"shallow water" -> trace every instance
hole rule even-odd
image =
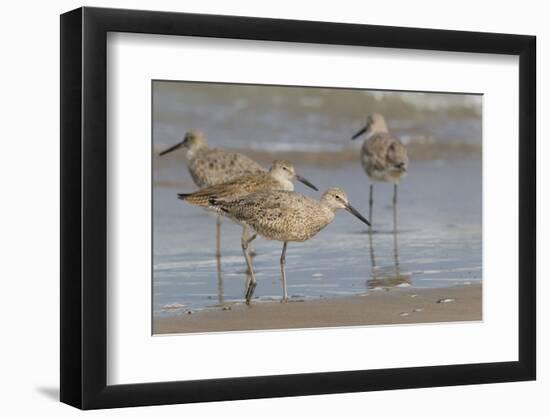
[[[481,160],[454,160],[412,162],[408,176],[399,188],[397,233],[393,233],[393,218],[391,204],[393,188],[390,184],[375,184],[373,234],[368,234],[365,225],[345,211],[338,212],[334,222],[309,241],[302,243],[289,243],[287,253],[287,275],[289,295],[296,299],[345,296],[406,286],[429,288],[480,283],[482,276]],[[225,218],[222,226],[221,259],[216,258],[216,216],[177,200],[176,194],[184,189],[154,186],[154,266],[153,270],[154,314],[163,315],[213,307],[242,300],[246,275],[246,266],[240,247],[241,228]],[[299,172],[323,190],[331,186],[340,186],[346,190],[352,204],[366,216],[368,212],[368,180],[358,163],[339,168],[302,167],[297,164]],[[254,244],[257,255],[254,262],[258,284],[255,295],[261,299],[278,299],[281,295],[279,260],[282,243],[258,238]],[[298,183],[296,190],[317,198],[321,196]],[[188,178],[186,168],[182,166],[177,178]]]

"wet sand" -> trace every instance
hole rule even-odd
[[[359,150],[354,148],[349,148],[338,151],[286,151],[270,152],[263,150],[247,150],[244,152],[253,159],[264,165],[269,165],[275,159],[284,159],[292,161],[297,164],[326,167],[336,167],[359,162]],[[428,161],[444,159],[446,160],[467,159],[481,159],[481,146],[476,144],[456,143],[409,143],[406,145],[409,158],[414,161]]]
[[[310,328],[367,325],[427,323],[459,321],[478,321],[482,319],[482,285],[475,284],[467,286],[431,289],[397,289],[389,291],[372,291],[363,296],[313,300],[297,300],[284,304],[276,301],[270,302],[255,302],[249,307],[243,304],[239,304],[228,307],[201,311],[169,317],[159,317],[154,319],[153,334],[187,333],[254,330]]]
[[[337,151],[275,151],[247,149],[229,149],[244,154],[265,166],[269,166],[274,159],[284,159],[289,160],[296,164],[325,167],[338,167],[352,163],[359,163],[359,149],[353,148],[347,148]],[[410,143],[406,145],[410,160],[420,161],[468,159],[481,159],[481,146],[476,144],[458,143]],[[177,167],[186,166],[185,152],[171,154],[169,159],[162,160],[163,167],[168,167],[175,163]],[[155,146],[153,150],[154,161],[158,166],[162,159],[157,155],[169,145]]]

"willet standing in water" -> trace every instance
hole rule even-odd
[[[353,140],[366,133],[367,136],[361,150],[361,163],[370,180],[382,182],[390,182],[394,184],[393,204],[394,232],[396,229],[397,186],[400,180],[406,175],[408,168],[408,157],[406,149],[399,139],[390,134],[384,117],[378,113],[373,113],[368,116],[366,125],[352,137]],[[372,224],[373,200],[373,184],[371,181],[369,194],[369,219]]]
[[[200,188],[212,186],[228,182],[244,175],[258,173],[266,173],[265,169],[252,159],[242,154],[209,147],[205,135],[201,132],[196,130],[192,130],[186,133],[182,141],[159,153],[160,157],[183,147],[186,151],[186,157],[189,172],[195,184]],[[220,256],[220,235],[221,219],[218,215],[216,224],[217,228],[217,234],[216,238],[217,246],[217,256]]]
[[[254,193],[239,199],[227,200],[214,198],[210,199],[210,205],[217,208],[221,212],[235,220],[250,227],[258,234],[270,240],[277,240],[283,242],[283,247],[280,262],[283,296],[282,301],[286,302],[288,298],[285,269],[286,259],[286,251],[288,242],[302,242],[310,239],[334,220],[336,210],[344,208],[368,225],[371,223],[349,204],[347,194],[339,188],[330,188],[324,193],[319,201],[307,197],[301,194],[291,191],[271,191]],[[243,242],[243,250],[251,275],[245,295],[246,303],[249,304],[256,286],[256,280],[247,246],[257,235],[253,235],[248,240]]]
[[[200,206],[206,208],[210,208],[210,199],[223,200],[231,200],[241,198],[249,194],[262,191],[279,190],[293,191],[294,187],[293,180],[296,179],[314,190],[319,191],[316,187],[303,177],[297,174],[294,167],[291,162],[283,160],[277,160],[273,162],[269,172],[264,172],[246,175],[225,183],[204,188],[195,192],[186,194],[178,194],[178,198],[191,204]],[[243,224],[242,245],[250,238],[246,224]]]

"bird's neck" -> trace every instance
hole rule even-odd
[[[277,171],[270,171],[270,173],[269,173],[274,180],[278,183],[280,187],[279,189],[289,191],[294,191],[294,185],[292,181],[288,179],[285,175]]]
[[[324,218],[325,226],[326,226],[331,223],[334,219],[335,217],[336,209],[334,209],[330,207],[326,207],[324,211]]]
[[[186,155],[186,160],[191,161],[198,156],[202,154],[208,150],[208,146],[206,145],[197,145],[199,146],[194,146],[194,147],[187,150]]]
[[[377,121],[377,123],[370,126],[368,131],[367,132],[367,140],[371,137],[380,133],[388,133],[391,131],[388,129],[388,125],[385,122]]]
[[[389,129],[388,129],[387,125],[379,125],[381,126],[377,126],[371,127],[367,133],[366,138],[367,139],[377,134],[384,133],[389,133]]]
[[[328,201],[323,198],[322,197],[320,201],[319,202],[324,211],[330,218],[329,222],[331,222],[333,219],[338,208],[331,205]]]

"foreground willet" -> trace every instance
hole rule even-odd
[[[264,168],[252,159],[242,154],[209,147],[205,135],[201,132],[196,130],[192,130],[186,133],[182,141],[159,153],[160,157],[181,148],[186,149],[186,157],[189,172],[195,184],[200,188],[212,186],[228,182],[244,175],[265,172]],[[217,256],[220,256],[220,235],[221,219],[218,215],[216,224],[217,228],[217,234],[216,238],[217,246]]]
[[[374,113],[368,116],[366,125],[352,137],[352,141],[366,132],[367,136],[361,150],[361,163],[370,180],[372,181],[389,182],[394,184],[393,204],[394,220],[394,230],[396,226],[397,184],[406,175],[408,167],[408,157],[406,149],[399,139],[390,134],[384,117],[378,113]],[[369,194],[369,219],[372,224],[373,198],[373,184],[371,181]]]
[[[297,174],[293,165],[288,161],[282,160],[278,160],[273,162],[269,172],[264,172],[246,175],[225,183],[204,188],[192,193],[185,193],[178,194],[178,198],[191,204],[200,206],[206,208],[211,208],[210,203],[210,199],[223,200],[231,200],[241,198],[249,194],[262,191],[279,190],[293,191],[294,187],[293,180],[295,179],[303,183],[314,190],[319,191],[316,187],[303,177]],[[249,236],[246,224],[243,224],[242,244],[248,240]]]
[[[270,240],[277,240],[283,242],[283,247],[280,262],[283,296],[282,301],[286,302],[288,298],[285,269],[286,259],[286,251],[288,242],[302,242],[310,239],[334,220],[336,210],[344,208],[368,225],[371,223],[349,204],[346,193],[338,188],[330,188],[324,193],[319,201],[307,197],[301,194],[291,191],[271,191],[254,193],[239,199],[229,200],[212,198],[209,203],[221,212],[235,220],[250,227],[258,234]],[[257,236],[255,234],[247,240],[243,242],[242,249],[251,274],[251,278],[245,293],[246,303],[249,304],[255,288],[257,284],[247,246]]]

